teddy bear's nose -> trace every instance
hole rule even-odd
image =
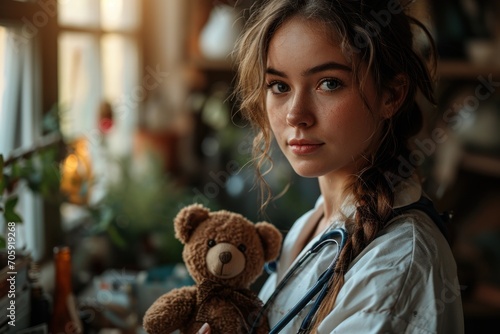
[[[219,260],[224,264],[226,264],[231,261],[232,257],[232,254],[229,252],[221,252],[219,256]]]

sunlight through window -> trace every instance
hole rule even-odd
[[[6,38],[7,32],[6,28],[0,26],[0,120],[2,119],[2,115],[4,111],[3,108],[3,98],[5,86],[5,64],[6,42]]]

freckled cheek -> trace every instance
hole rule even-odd
[[[365,140],[370,137],[374,130],[375,129],[374,122],[370,113],[364,109],[363,105],[359,105],[350,103],[352,104],[341,105],[337,105],[329,110],[327,114],[323,114],[323,122],[333,129],[335,133],[342,134],[345,136],[344,141],[349,142],[356,138],[360,140]]]
[[[280,112],[283,108],[283,103],[277,100],[272,94],[268,93],[268,95],[266,99],[266,109],[268,113],[276,114]]]
[[[286,114],[287,116],[286,110],[283,105],[278,105],[275,103],[269,103],[269,101],[266,105],[267,112],[267,116],[272,128],[286,125]]]
[[[285,124],[280,116],[276,114],[272,113],[268,113],[268,118],[271,129],[271,130],[278,141],[279,141],[280,138],[285,126]]]
[[[357,126],[353,125],[352,114],[352,107],[348,104],[340,103],[336,103],[328,106],[320,106],[320,110],[324,110],[327,112],[321,112],[318,116],[318,121],[330,127],[337,129],[356,128]]]

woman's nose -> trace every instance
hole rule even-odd
[[[312,105],[306,96],[297,95],[293,100],[290,108],[286,116],[286,121],[289,126],[296,127],[309,127],[314,124],[314,116],[311,110]]]

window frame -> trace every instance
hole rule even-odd
[[[39,2],[23,2],[12,0],[0,0],[0,25],[7,27],[16,27],[27,28],[28,24],[32,23],[29,18],[42,19],[41,24],[36,25],[36,34],[27,38],[33,42],[37,57],[34,62],[41,68],[39,72],[40,76],[38,82],[43,83],[40,87],[35,88],[40,99],[42,116],[51,110],[49,109],[58,102],[58,81],[50,78],[58,78],[57,63],[58,65],[57,53],[57,12],[47,12],[41,7]],[[58,231],[60,227],[61,220],[58,206],[44,201],[42,211],[43,232],[44,240],[41,241],[43,245],[40,251],[41,255],[41,261],[49,258],[49,254],[52,254],[52,248],[61,235]],[[43,141],[43,137],[39,140]]]

